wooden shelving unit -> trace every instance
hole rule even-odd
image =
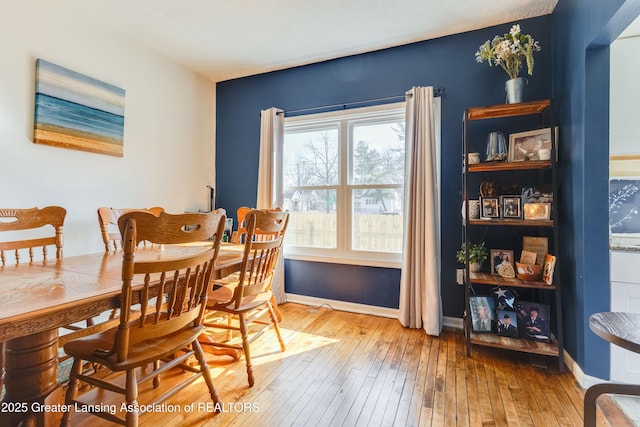
[[[469,268],[465,268],[465,332],[467,348],[467,356],[471,356],[471,345],[479,345],[557,357],[560,372],[564,372],[561,296],[559,261],[558,257],[552,286],[540,280],[527,281],[516,278],[506,278],[485,272],[473,273]],[[546,295],[553,295],[555,309],[552,314],[555,318],[556,330],[551,332],[550,342],[521,338],[512,338],[491,333],[474,333],[472,329],[470,306],[470,297],[476,290],[488,292],[488,287],[499,286],[516,289],[528,289]],[[478,120],[495,119],[503,119],[531,115],[535,115],[539,117],[540,128],[553,127],[551,101],[547,99],[516,104],[504,104],[482,107],[466,108],[463,118],[463,153],[466,160],[468,152],[479,151],[470,149],[470,123]],[[476,173],[491,176],[507,171],[532,171],[538,175],[537,183],[544,182],[551,186],[554,196],[557,197],[557,168],[555,132],[551,132],[551,159],[515,162],[486,162],[469,165],[466,161],[463,170],[463,200],[469,200],[469,175]],[[553,235],[553,246],[548,247],[550,252],[558,255],[557,201],[553,202],[550,220],[497,219],[469,219],[468,203],[466,203],[466,214],[463,221],[463,242],[469,242],[470,228],[491,227],[492,233],[500,228],[511,229],[512,232],[522,234],[523,226],[528,234],[535,234],[541,229]]]

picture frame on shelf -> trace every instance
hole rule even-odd
[[[522,211],[521,196],[517,195],[502,195],[501,198],[502,218],[509,219],[522,219]]]
[[[472,319],[472,332],[477,333],[495,333],[497,329],[497,322],[495,316],[495,298],[491,296],[473,296],[469,298],[470,311]]]
[[[519,338],[518,322],[517,315],[515,311],[502,310],[497,310],[497,335],[515,338]]]
[[[481,219],[491,219],[500,218],[500,208],[499,197],[480,197],[480,215]]]
[[[525,203],[523,207],[523,214],[524,220],[549,220],[551,212],[551,203]]]
[[[490,249],[491,269],[491,275],[500,275],[500,268],[504,265],[510,265],[513,270],[515,268],[514,259],[512,250],[494,249]]]
[[[538,254],[535,252],[530,251],[523,249],[521,252],[520,263],[532,266],[532,265],[536,265]]]
[[[534,130],[509,134],[508,162],[534,161],[541,160],[540,155],[540,149],[547,153],[545,155],[550,157],[550,152],[552,147],[551,138],[551,128],[544,128]],[[556,151],[555,155],[557,160],[558,134],[558,129],[556,126],[555,131]],[[550,159],[543,156],[544,161]]]
[[[541,304],[534,302],[520,300],[518,306],[517,320],[518,324],[520,337],[539,341],[550,342],[550,331],[549,326],[551,322],[550,311],[550,306],[545,304]]]
[[[543,266],[545,257],[548,252],[549,243],[549,239],[546,237],[523,236],[522,241],[522,247],[523,251],[533,252],[536,253],[536,264]]]
[[[544,185],[543,186],[527,187],[522,187],[521,192],[522,203],[553,203],[553,191],[551,186]]]

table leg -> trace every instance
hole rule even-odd
[[[44,404],[47,397],[58,388],[57,376],[58,358],[58,331],[56,329],[11,340],[5,343],[4,362],[5,373],[4,378],[5,388],[4,407],[14,409],[7,412],[0,413],[0,425],[7,426],[44,426],[52,424],[47,419],[49,415],[44,411],[38,410],[38,404]]]

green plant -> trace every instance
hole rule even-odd
[[[511,26],[510,32],[501,37],[496,35],[492,41],[487,40],[479,49],[475,54],[477,62],[482,63],[485,59],[490,66],[497,65],[501,66],[509,76],[510,79],[516,79],[521,71],[523,59],[526,61],[528,74],[532,76],[534,65],[533,52],[541,50],[539,44],[530,34],[522,34],[519,24]]]
[[[488,257],[488,251],[483,242],[479,244],[475,243],[469,243],[469,263],[476,263],[480,264],[485,261]],[[466,244],[462,242],[461,249],[456,252],[456,258],[459,263],[464,264],[467,262],[466,255]]]

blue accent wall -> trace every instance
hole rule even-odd
[[[442,99],[442,196],[442,296],[444,316],[462,317],[464,309],[464,291],[456,283],[455,270],[460,267],[454,259],[461,242],[461,190],[462,116],[466,107],[505,103],[504,83],[509,78],[501,68],[476,63],[474,53],[483,42],[508,32],[512,23],[502,25],[387,49],[218,83],[216,89],[216,159],[217,205],[232,213],[240,206],[254,206],[256,199],[259,142],[260,110],[272,107],[291,110],[346,103],[401,95],[414,86],[445,87]],[[385,307],[398,308],[400,270],[295,261],[287,261],[286,291]],[[548,15],[519,22],[524,32],[533,35],[543,48],[537,55],[534,76],[527,76],[529,83],[525,90],[525,98],[531,100],[551,97],[551,27],[552,17]]]
[[[609,74],[609,45],[640,12],[640,0],[560,0],[553,15],[554,46],[553,91],[560,130],[561,212],[562,254],[562,270],[566,348],[587,375],[608,379],[610,362],[609,345],[589,330],[589,316],[595,312],[610,311],[610,279],[608,238]]]
[[[294,294],[390,308],[399,308],[399,293],[400,269],[395,269],[335,264],[289,260],[285,260],[285,275],[286,291]]]

